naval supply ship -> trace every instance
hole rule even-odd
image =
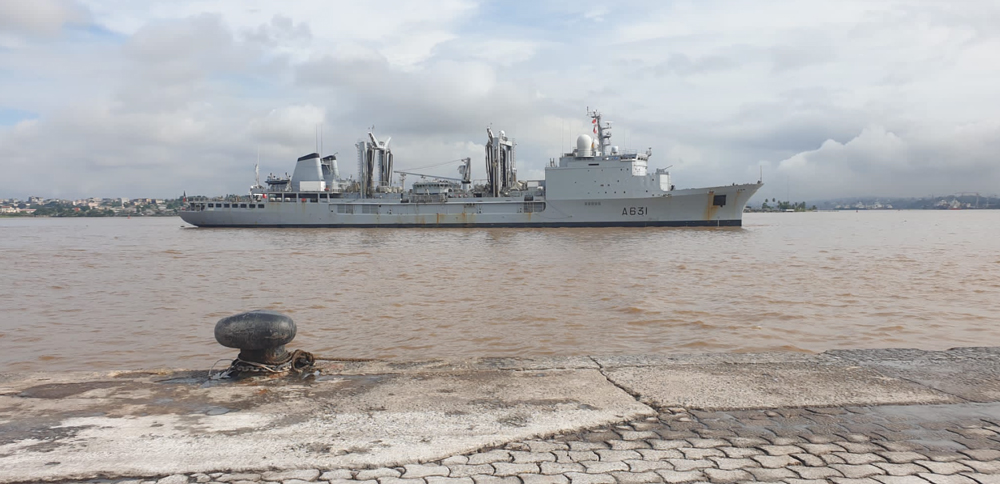
[[[575,149],[549,161],[543,180],[517,180],[515,140],[487,128],[488,141],[485,146],[486,179],[473,184],[470,158],[464,158],[457,167],[460,177],[445,177],[393,170],[394,156],[389,146],[390,138],[379,140],[373,132],[357,143],[358,179],[341,177],[336,155],[322,157],[316,152],[299,158],[291,176],[268,176],[262,186],[258,176],[248,195],[223,199],[189,199],[179,215],[185,222],[200,227],[629,227],[679,226],[684,227],[714,227],[741,226],[744,207],[763,182],[700,188],[676,189],[665,167],[650,172],[648,165],[652,152],[627,151],[611,144],[611,122],[603,121],[600,111],[588,111],[594,133],[578,136]],[[406,175],[422,177],[405,190]],[[393,175],[399,175],[399,183],[393,183]]]

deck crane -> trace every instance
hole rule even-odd
[[[468,190],[471,184],[471,158],[464,158],[461,160],[462,164],[458,168],[459,173],[462,175],[462,178],[447,177],[420,173],[396,170],[395,173],[401,175],[401,185],[405,185],[405,176],[408,175],[419,176],[424,178],[428,178],[452,181],[461,182],[463,190]]]

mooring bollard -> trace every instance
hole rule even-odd
[[[296,334],[296,325],[290,317],[273,311],[263,310],[256,310],[222,318],[215,326],[215,338],[223,346],[240,349],[239,358],[244,361],[269,365],[279,365],[288,361],[290,355],[284,347],[293,340]]]
[[[219,320],[215,328],[215,338],[221,345],[241,350],[238,357],[224,374],[228,376],[233,374],[252,373],[280,373],[290,370],[300,371],[313,366],[314,358],[311,354],[299,350],[289,353],[284,346],[291,342],[296,334],[296,325],[290,317],[273,311],[263,310],[256,310],[226,317]]]

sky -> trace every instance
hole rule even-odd
[[[316,151],[318,129],[322,131],[323,154],[338,153],[342,174],[357,173],[355,144],[371,127],[379,138],[390,137],[396,168],[457,177],[452,160],[472,157],[474,179],[482,178],[487,125],[516,139],[518,179],[542,179],[545,166],[591,128],[586,109],[599,109],[614,126],[613,143],[625,149],[652,150],[651,168],[669,167],[677,188],[754,182],[763,174],[764,187],[755,198],[807,200],[868,196],[903,197],[963,193],[1000,194],[1000,1],[993,0],[678,1],[598,0],[477,1],[185,0],[135,2],[123,0],[0,0],[0,169],[6,178],[0,197],[166,197],[247,193],[259,157],[261,174],[292,172],[297,157]]]

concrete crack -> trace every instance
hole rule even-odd
[[[873,369],[878,373],[888,378],[894,378],[911,383],[915,385],[935,391],[955,398],[964,403],[980,403],[965,398],[959,395],[937,388],[934,386],[922,383],[918,381],[898,375],[894,376],[884,374],[877,369]]]
[[[602,374],[609,383],[631,396],[639,403],[642,404],[655,411],[655,409],[641,400],[640,394],[618,383],[609,377],[605,370],[604,366],[599,363],[594,357],[588,356],[598,367],[598,371]]]

